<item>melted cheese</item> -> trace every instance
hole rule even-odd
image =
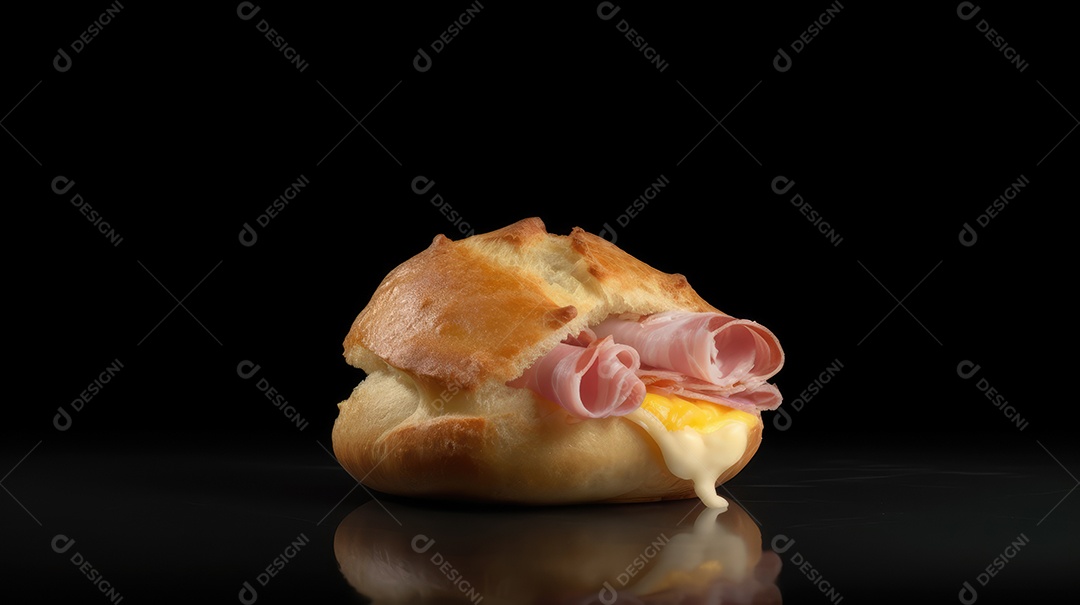
[[[759,423],[756,416],[713,403],[648,393],[640,408],[625,416],[647,431],[660,448],[666,465],[671,473],[677,477],[693,481],[696,494],[709,508],[727,508],[728,502],[716,493],[715,484],[717,479],[741,458],[745,452],[750,432]]]

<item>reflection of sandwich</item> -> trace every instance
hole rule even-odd
[[[333,549],[343,575],[358,592],[378,603],[415,602],[532,603],[780,603],[780,593],[775,584],[782,563],[776,553],[762,551],[760,530],[741,507],[734,504],[722,514],[718,509],[703,509],[695,518],[689,505],[671,502],[624,506],[606,506],[511,509],[441,509],[384,500],[365,504],[348,515],[337,527]]]
[[[778,407],[781,394],[768,380],[782,367],[784,356],[777,339],[762,325],[723,314],[700,297],[681,275],[660,272],[601,238],[575,228],[569,236],[552,236],[536,218],[455,242],[438,235],[429,248],[397,267],[384,279],[354,323],[344,343],[346,361],[366,371],[367,377],[340,406],[333,434],[334,452],[347,471],[370,487],[394,494],[532,503],[659,500],[699,496],[711,507],[726,505],[714,489],[746,466],[761,441],[761,411]]]

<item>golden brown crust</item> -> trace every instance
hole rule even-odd
[[[564,410],[527,390],[505,386],[536,359],[566,337],[617,313],[645,314],[668,310],[719,311],[701,298],[682,275],[664,273],[631,256],[608,241],[575,227],[568,236],[549,235],[539,218],[525,219],[499,230],[455,241],[437,235],[429,248],[390,271],[356,319],[344,343],[346,360],[369,375],[341,405],[332,438],[337,459],[353,476],[374,489],[401,495],[533,503],[562,503],[596,501],[640,501],[696,497],[692,483],[669,474],[656,443],[643,429],[622,417],[573,422]],[[726,482],[747,464],[761,440],[761,418],[742,459],[719,479]]]
[[[552,330],[542,323],[545,314],[558,308],[534,284],[520,283],[496,268],[490,260],[439,235],[427,250],[393,270],[384,280],[357,319],[345,342],[346,350],[358,347],[366,348],[393,366],[439,382],[453,382],[473,389],[492,375],[510,377],[513,371],[509,364],[515,351],[534,342]],[[469,301],[487,300],[487,308],[472,312],[468,310]],[[523,310],[518,316],[493,312],[494,308]]]
[[[422,379],[473,389],[489,381],[505,382],[517,376],[541,353],[569,334],[614,313],[629,312],[646,313],[672,309],[717,311],[697,295],[683,276],[664,273],[642,262],[603,239],[575,227],[570,236],[549,235],[539,218],[530,218],[495,231],[456,241],[437,235],[428,248],[388,273],[356,320],[344,342],[347,361],[368,371],[375,369],[372,356]]]

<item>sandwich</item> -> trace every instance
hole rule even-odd
[[[760,604],[782,602],[776,582],[783,564],[776,552],[763,551],[761,531],[746,511],[734,503],[726,510],[693,507],[677,502],[643,504],[513,508],[476,506],[446,507],[386,500],[363,503],[340,522],[334,534],[334,554],[344,578],[358,593],[376,603],[564,603],[568,605],[624,603],[647,604],[695,603]]]
[[[568,235],[549,234],[540,218],[529,218],[490,232],[453,241],[438,234],[428,248],[397,266],[383,279],[353,323],[343,343],[345,360],[366,375],[340,407],[331,438],[338,462],[368,488],[401,496],[530,504],[651,501],[699,497],[708,507],[726,507],[715,488],[738,473],[756,453],[762,438],[762,411],[777,409],[783,399],[771,379],[782,367],[785,356],[777,338],[760,323],[727,315],[701,298],[683,275],[660,272],[605,239],[575,227]]]

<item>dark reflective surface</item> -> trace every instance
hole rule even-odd
[[[1069,445],[1017,440],[1009,445],[972,444],[963,452],[923,444],[801,448],[763,447],[748,468],[720,491],[732,508],[715,516],[694,501],[552,508],[481,507],[405,500],[376,493],[375,501],[312,442],[310,449],[280,452],[267,443],[249,452],[214,451],[177,457],[147,444],[82,446],[77,451],[44,441],[5,478],[3,529],[6,588],[38,603],[66,599],[107,602],[112,589],[127,603],[159,600],[163,595],[220,602],[420,602],[549,603],[722,603],[763,602],[816,603],[899,602],[1057,603],[1076,593],[1080,501],[1070,472],[1077,459]]]
[[[762,551],[760,530],[746,512],[735,504],[725,511],[705,508],[695,501],[541,509],[445,509],[431,506],[384,501],[367,503],[350,513],[337,528],[333,547],[343,575],[358,592],[378,602],[567,603],[780,603],[775,580],[781,568],[777,554]]]

